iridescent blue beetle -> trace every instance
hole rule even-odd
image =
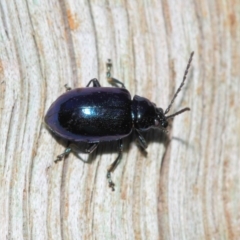
[[[58,136],[69,141],[68,146],[64,152],[57,157],[56,162],[61,160],[72,151],[75,150],[77,145],[82,142],[86,142],[90,145],[86,150],[87,153],[92,153],[97,147],[100,142],[111,141],[118,141],[118,146],[119,154],[115,161],[112,163],[107,171],[107,178],[110,186],[114,191],[114,184],[111,178],[111,174],[115,169],[121,158],[123,148],[122,139],[130,135],[134,130],[142,148],[147,149],[147,144],[141,132],[154,127],[166,131],[168,124],[168,120],[183,112],[191,110],[189,108],[185,108],[171,115],[166,116],[170,109],[174,101],[184,84],[192,59],[194,53],[192,52],[187,66],[184,75],[182,82],[175,94],[168,108],[164,111],[146,98],[135,95],[132,100],[129,92],[125,88],[124,84],[111,76],[111,69],[112,65],[110,61],[107,64],[107,75],[108,81],[117,88],[109,87],[101,87],[98,79],[92,79],[85,88],[81,88],[73,89],[67,88],[68,91],[59,97],[50,107],[45,117],[45,122],[50,130]],[[92,83],[93,87],[89,87]]]

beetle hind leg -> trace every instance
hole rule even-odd
[[[107,178],[109,185],[110,189],[111,187],[113,192],[115,190],[114,186],[115,186],[114,182],[112,181],[111,174],[116,168],[120,162],[122,156],[123,146],[122,139],[121,139],[118,141],[119,145],[119,153],[116,159],[110,166],[107,171]]]
[[[147,147],[147,143],[145,139],[140,132],[141,131],[139,131],[136,129],[135,129],[137,134],[138,142],[144,151]]]
[[[113,78],[111,75],[112,63],[110,59],[108,59],[108,61],[106,65],[107,66],[107,70],[106,75],[108,82],[112,85],[116,87],[119,87],[119,85],[123,88],[125,88],[125,86],[122,82],[117,79]]]

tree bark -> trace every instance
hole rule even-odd
[[[0,4],[0,178],[0,239],[178,239],[240,239],[240,160],[240,96],[240,5],[237,1],[155,0],[129,0],[125,1],[77,0],[8,1],[2,0]],[[171,114],[185,107],[190,107],[192,111],[181,114],[171,121],[167,134],[154,129],[143,134],[148,143],[147,153],[136,147],[134,134],[123,141],[124,147],[122,160],[112,176],[116,186],[115,193],[109,189],[105,172],[117,155],[117,143],[102,143],[89,159],[89,163],[80,160],[78,156],[71,154],[64,160],[55,164],[54,160],[66,147],[66,141],[53,137],[44,124],[43,120],[47,110],[53,101],[65,91],[65,83],[73,88],[86,86],[90,79],[98,78],[102,86],[108,86],[106,75],[106,60],[111,59],[113,63],[113,76],[123,82],[131,94],[145,97],[165,110],[181,82],[191,51],[196,53],[185,84],[171,108]]]

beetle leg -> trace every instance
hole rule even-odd
[[[90,154],[91,153],[98,147],[99,143],[100,142],[95,142],[97,143],[89,143],[89,145],[87,149],[85,150],[87,154],[88,152]]]
[[[147,143],[145,139],[140,132],[141,131],[139,131],[136,129],[135,128],[137,135],[139,141],[137,142],[139,142],[141,147],[144,149],[148,148],[147,147]]]
[[[69,84],[65,84],[64,86],[66,90],[66,91],[70,91],[71,89],[72,88],[67,85]]]
[[[112,85],[118,87],[119,87],[118,84],[120,84],[122,88],[125,88],[125,86],[122,82],[117,79],[110,77],[112,78],[108,78],[108,82]]]
[[[118,140],[119,146],[119,153],[116,159],[110,166],[107,171],[107,178],[109,185],[110,189],[111,187],[113,192],[115,189],[114,187],[115,185],[112,180],[111,177],[111,173],[115,170],[121,159],[123,149],[123,145],[122,140],[123,139]]]
[[[53,161],[56,163],[59,161],[60,161],[72,151],[73,150],[69,147],[67,147],[63,153],[57,156],[57,159]]]
[[[100,83],[99,82],[96,78],[92,79],[91,79],[87,85],[86,87],[89,87],[90,84],[93,83],[93,87],[101,87]]]
[[[112,64],[111,59],[108,59],[108,61],[106,65],[107,66],[107,70],[106,75],[108,82],[112,85],[116,87],[119,87],[118,84],[121,85],[122,88],[125,88],[125,86],[122,82],[117,79],[113,78],[111,75]]]

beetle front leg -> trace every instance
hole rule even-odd
[[[112,85],[116,87],[119,87],[118,84],[121,85],[122,88],[125,88],[125,86],[122,82],[117,79],[113,78],[111,75],[112,63],[110,59],[108,59],[108,61],[106,65],[107,66],[107,70],[106,75],[108,82]]]
[[[107,171],[107,178],[109,185],[110,189],[111,187],[113,192],[115,189],[114,187],[115,185],[112,180],[111,177],[111,173],[115,170],[118,165],[120,161],[122,156],[123,146],[122,139],[120,139],[119,141],[118,139],[119,147],[119,153],[116,159],[110,166]]]
[[[99,82],[95,77],[93,80],[92,78],[89,82],[86,87],[89,87],[91,83],[93,83],[93,87],[101,87],[101,86]]]
[[[140,132],[141,131],[139,131],[136,129],[135,129],[137,134],[138,140],[139,143],[141,147],[145,150],[147,147],[147,143],[145,139]]]

